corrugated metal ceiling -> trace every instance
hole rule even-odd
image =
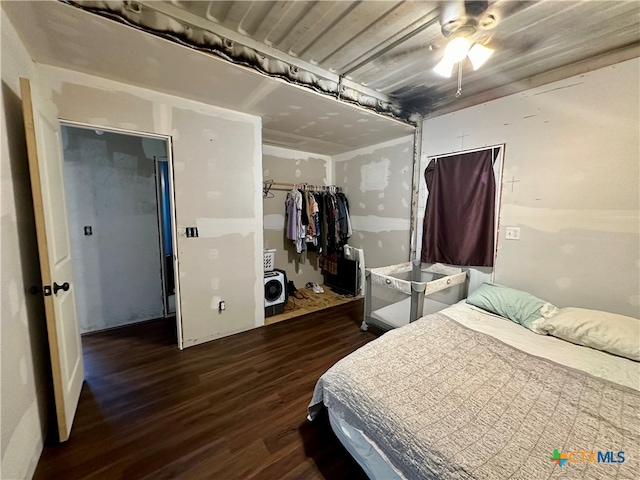
[[[490,1],[484,15],[491,15],[497,20],[492,28],[479,30],[473,38],[495,49],[495,53],[483,67],[475,72],[466,61],[463,71],[463,97],[455,98],[457,76],[447,79],[439,77],[431,70],[442,57],[447,40],[441,31],[439,16],[445,2],[419,1],[176,1],[171,2],[95,1],[70,2],[103,14],[107,13],[156,33],[169,34],[181,41],[221,51],[231,59],[328,93],[404,119],[426,116],[436,111],[453,110],[467,98],[481,98],[484,93],[591,58],[624,50],[627,57],[637,56],[640,43],[640,4],[635,1]]]

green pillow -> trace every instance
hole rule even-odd
[[[545,305],[555,308],[543,300],[536,297],[528,293],[497,284],[486,282],[467,298],[467,303],[496,314],[507,318],[537,333],[544,333],[537,330],[533,324],[534,321],[543,317],[541,310]]]

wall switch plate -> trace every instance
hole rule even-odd
[[[92,234],[92,227],[90,226],[84,226],[84,235],[87,236],[91,236]]]
[[[506,239],[515,240],[519,240],[520,238],[520,228],[518,227],[506,227],[505,231],[506,233],[505,237]]]

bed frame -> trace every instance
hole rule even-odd
[[[367,331],[369,324],[375,324],[384,328],[394,328],[371,315],[383,309],[372,312],[372,286],[375,284],[398,291],[410,296],[409,324],[422,317],[425,297],[457,285],[465,284],[463,299],[467,294],[467,272],[460,268],[439,264],[424,264],[419,261],[414,261],[391,266],[375,268],[365,270],[366,283],[364,317],[360,330]]]

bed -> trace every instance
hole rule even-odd
[[[376,479],[421,478],[455,479],[546,478],[554,477],[640,479],[640,363],[635,361],[545,335],[539,335],[506,319],[461,302],[403,327],[388,332],[335,364],[317,382],[309,408],[309,420],[315,418],[322,408],[327,408],[331,425],[336,435],[369,476]]]

